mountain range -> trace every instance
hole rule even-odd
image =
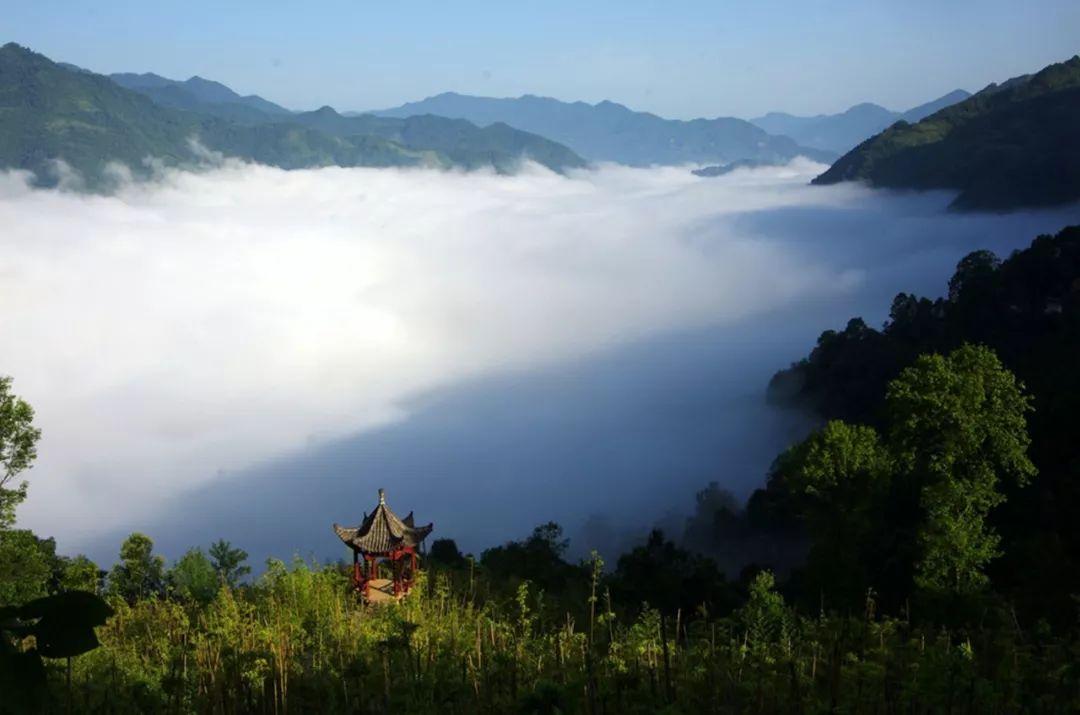
[[[342,117],[329,108],[307,113],[291,113],[258,97],[241,97],[223,85],[198,78],[179,83],[152,75],[121,75],[119,81],[69,65],[63,65],[11,42],[0,49],[0,167],[28,169],[45,185],[57,182],[56,162],[61,159],[81,174],[92,189],[108,181],[110,163],[124,164],[137,175],[149,174],[148,158],[174,165],[197,163],[208,149],[231,156],[289,169],[322,166],[431,166],[472,168],[491,167],[503,172],[514,171],[524,156],[557,171],[585,165],[584,160],[567,148],[542,137],[501,125],[481,128],[464,121],[435,117],[399,119]],[[138,91],[120,85],[138,86]]]
[[[792,138],[801,145],[842,154],[850,150],[868,138],[884,130],[898,121],[915,123],[945,107],[950,106],[971,96],[968,91],[957,89],[939,98],[903,112],[895,112],[873,103],[858,104],[841,113],[828,115],[806,116],[797,116],[781,112],[774,112],[749,120],[754,124],[770,134],[784,135]]]
[[[786,162],[799,155],[826,162],[834,156],[829,150],[873,133],[813,181],[818,185],[853,180],[884,188],[956,190],[955,208],[1001,210],[1066,203],[1080,199],[1080,57],[984,89],[972,96],[960,89],[900,114],[866,103],[840,114],[804,117],[773,113],[749,122],[733,118],[669,120],[607,101],[591,104],[533,96],[500,99],[445,93],[386,111],[341,114],[329,106],[298,113],[255,95],[241,95],[223,84],[197,76],[181,81],[150,73],[103,75],[52,60],[13,43],[0,47],[0,167],[29,169],[43,186],[59,182],[58,159],[75,169],[92,189],[108,184],[110,163],[124,164],[136,175],[149,175],[155,165],[195,165],[205,162],[206,150],[287,169],[326,166],[424,166],[515,171],[525,157],[557,171],[586,166],[586,159],[634,165],[716,163],[695,173],[712,177],[739,168]],[[769,134],[766,129],[798,137]]]
[[[1051,65],[1038,72],[991,85],[963,101],[940,110],[914,124],[901,121],[856,147],[813,181],[817,184],[830,184],[857,179],[877,187],[920,190],[939,189],[959,191],[952,207],[961,209],[1008,210],[1023,207],[1056,205],[1080,200],[1080,55],[1065,62]]]
[[[516,98],[479,97],[447,92],[420,101],[370,113],[382,117],[404,117],[427,114],[464,119],[481,126],[502,122],[521,130],[542,135],[565,145],[583,157],[593,161],[608,161],[634,166],[692,164],[725,164],[740,160],[750,160],[769,163],[785,162],[797,156],[804,156],[829,163],[838,156],[838,152],[803,146],[787,136],[774,136],[745,120],[728,117],[682,121],[662,118],[654,114],[632,110],[620,104],[608,101],[592,104],[581,102],[570,103],[551,98],[527,95]]]
[[[144,94],[160,105],[193,111],[207,112],[227,118],[259,119],[263,115],[283,117],[293,113],[287,109],[256,95],[242,96],[223,84],[196,76],[184,81],[172,80],[153,73],[115,73],[107,76],[121,86]]]

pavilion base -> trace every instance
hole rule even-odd
[[[394,591],[394,585],[392,579],[373,579],[367,584],[366,595],[366,601],[372,604],[397,602],[401,596],[395,596]]]

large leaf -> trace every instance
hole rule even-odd
[[[0,652],[0,715],[11,713],[38,713],[43,711],[47,692],[46,673],[39,653],[34,649],[24,652]]]
[[[38,649],[43,656],[54,658],[72,657],[92,650],[99,645],[94,628],[103,624],[113,613],[113,609],[95,594],[83,591],[70,591],[30,602],[19,609],[19,617],[24,620],[37,619],[31,630],[36,639]]]
[[[24,619],[46,619],[62,621],[67,623],[93,627],[104,625],[107,619],[113,615],[114,611],[105,601],[95,594],[85,591],[73,590],[31,601],[19,608],[18,615]]]

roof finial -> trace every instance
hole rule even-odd
[[[385,505],[385,495],[384,490],[383,488],[379,488],[378,492],[379,496],[379,504],[381,505]]]

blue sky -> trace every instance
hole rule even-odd
[[[618,0],[523,2],[372,2],[368,0],[310,2],[107,1],[81,2],[7,0],[0,23],[3,38],[99,72],[150,71],[179,79],[198,74],[301,110],[329,104],[341,110],[382,108],[448,90],[499,97],[531,93],[592,102],[609,99],[671,117],[752,116],[774,109],[802,113],[835,112],[863,100],[902,110],[959,87],[974,90],[990,82],[1030,71],[1080,52],[1080,0],[764,0],[665,2]]]

